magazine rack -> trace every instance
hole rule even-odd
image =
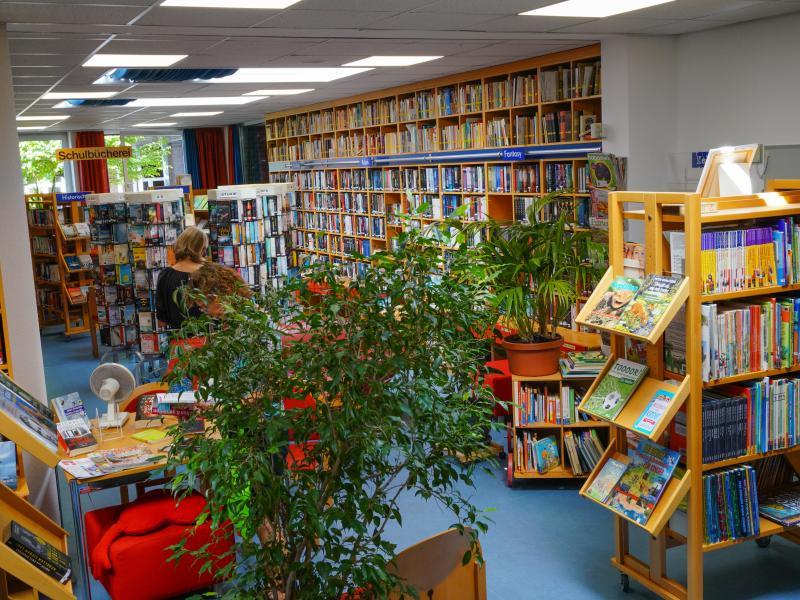
[[[714,224],[734,225],[745,220],[800,216],[800,191],[713,198],[702,198],[697,194],[624,192],[612,192],[609,199],[609,270],[604,281],[596,289],[597,297],[590,298],[589,305],[596,305],[613,278],[623,274],[623,220],[644,220],[647,273],[660,274],[670,271],[669,249],[663,234],[665,230],[683,231],[685,239],[685,293],[682,288],[663,320],[666,327],[682,303],[686,303],[686,375],[668,373],[664,366],[663,326],[647,339],[650,344],[647,351],[648,375],[618,416],[611,422],[614,441],[582,489],[583,496],[609,458],[628,453],[627,433],[657,389],[670,390],[674,395],[650,436],[638,435],[659,443],[667,426],[682,405],[686,404],[686,471],[681,480],[673,476],[645,526],[636,525],[649,533],[649,551],[646,561],[634,556],[630,549],[630,521],[614,510],[616,550],[611,564],[622,573],[622,587],[627,591],[631,578],[662,598],[702,600],[703,594],[703,553],[778,534],[797,543],[800,539],[797,527],[789,529],[764,518],[760,518],[760,533],[756,536],[713,544],[704,544],[704,473],[781,454],[796,471],[800,471],[800,446],[704,464],[702,453],[703,430],[702,417],[702,395],[705,388],[771,376],[800,373],[800,366],[739,374],[710,382],[702,382],[701,303],[757,297],[800,289],[798,285],[776,286],[704,295],[701,283],[701,233],[704,226]],[[687,578],[685,584],[667,576],[667,549],[686,544]],[[670,518],[688,491],[689,496],[686,533],[679,533],[670,526]],[[613,330],[612,356],[607,365],[612,365],[615,357],[625,355],[625,334]],[[588,313],[583,310],[577,321],[585,320]],[[665,376],[678,383],[664,383]]]

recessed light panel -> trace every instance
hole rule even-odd
[[[202,80],[203,83],[282,83],[305,82],[329,82],[371,70],[370,68],[355,68],[338,67],[334,68],[242,68],[230,76],[207,80]]]
[[[168,98],[142,98],[136,99],[126,105],[128,107],[154,107],[187,106],[242,105],[264,99],[264,97],[258,96],[232,96],[230,97],[190,97]]]
[[[18,121],[60,121],[68,119],[70,117],[67,115],[52,115],[32,116],[25,115],[21,116],[17,116],[16,119]]]
[[[214,116],[218,115],[223,114],[223,111],[208,111],[204,112],[200,111],[201,112],[181,112],[170,115],[172,117],[203,117]]]
[[[410,66],[442,58],[442,56],[372,56],[367,58],[345,64],[344,67],[397,67]]]
[[[567,0],[523,13],[519,15],[540,16],[572,17],[601,18],[634,11],[674,1],[674,0]]]
[[[134,127],[172,127],[178,124],[175,122],[150,122],[148,123],[143,123],[135,124]]]
[[[107,91],[101,92],[93,91],[91,92],[51,92],[44,95],[41,99],[48,100],[58,100],[81,99],[101,99],[113,97],[119,92],[117,91]]]
[[[173,7],[216,8],[243,9],[282,9],[297,3],[301,0],[164,0],[160,6]]]
[[[45,129],[49,126],[23,126],[21,127],[17,127],[17,131],[24,131],[43,130]]]
[[[315,90],[313,89],[265,89],[261,90],[258,90],[244,94],[246,96],[267,96],[290,95],[295,95],[310,92]]]
[[[175,55],[154,55],[144,54],[140,55],[130,54],[96,54],[81,65],[85,67],[120,68],[137,68],[160,67],[168,67],[189,56],[185,54]]]

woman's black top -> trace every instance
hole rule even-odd
[[[187,317],[187,312],[183,307],[182,292],[174,293],[188,283],[190,274],[168,267],[159,274],[156,289],[156,306],[158,319],[167,323],[170,328],[178,329]],[[202,313],[198,307],[194,306],[188,310],[188,316],[195,317]]]

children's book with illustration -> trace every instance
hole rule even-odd
[[[638,432],[649,435],[654,431],[656,426],[663,416],[674,397],[674,393],[660,388],[653,396],[645,410],[633,425],[633,429]]]
[[[800,485],[796,485],[764,496],[760,499],[759,508],[760,515],[785,526],[795,526],[800,525]]]
[[[582,410],[601,418],[612,421],[616,418],[630,398],[648,371],[648,366],[618,358],[597,386]]]
[[[609,507],[639,524],[645,525],[662,495],[679,461],[679,453],[671,450],[647,440],[640,440],[636,449],[630,449],[628,455],[631,460],[622,476],[605,502]]]
[[[549,436],[535,442],[534,447],[536,469],[541,474],[545,473],[555,468],[560,465],[559,451],[557,442],[553,436]]]
[[[612,282],[601,299],[591,312],[585,325],[595,325],[600,327],[613,328],[617,325],[627,305],[634,299],[642,284],[641,280],[633,277],[618,276]]]
[[[614,329],[623,332],[645,337],[651,334],[675,298],[683,279],[681,276],[671,276],[650,274],[646,277],[636,295],[624,308]]]
[[[603,466],[601,470],[590,486],[586,491],[586,495],[604,504],[628,467],[626,463],[611,457]]]

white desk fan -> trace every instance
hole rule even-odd
[[[98,425],[101,429],[122,427],[127,421],[129,413],[119,411],[119,405],[128,399],[136,386],[135,378],[131,371],[123,365],[116,363],[104,363],[95,368],[90,377],[90,388],[94,394],[108,404],[107,412],[98,419]]]

